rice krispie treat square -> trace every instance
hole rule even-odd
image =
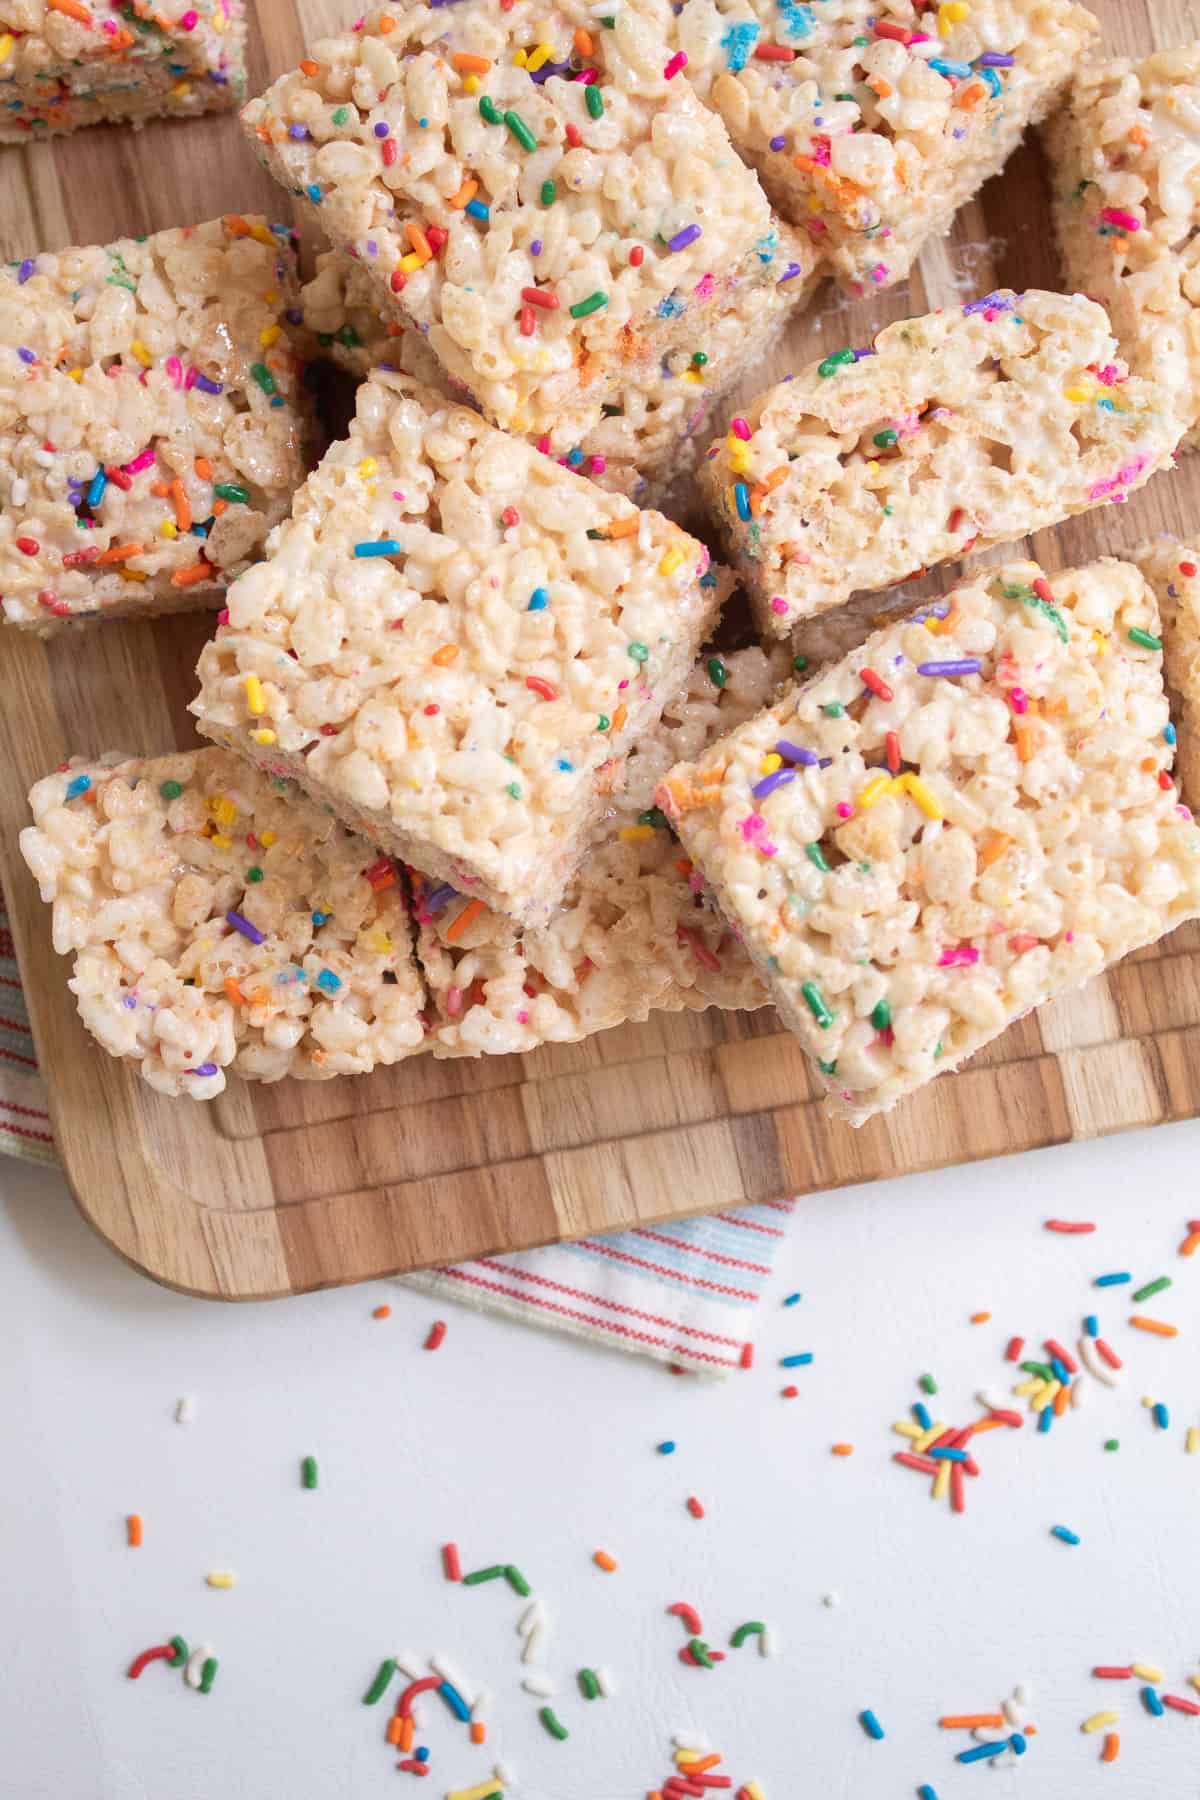
[[[846,602],[855,590],[877,590],[942,561],[1041,529],[1099,504],[1122,501],[1169,460],[1180,430],[1169,388],[1146,378],[1129,376],[1101,307],[1082,296],[1003,290],[964,306],[887,326],[867,348],[838,350],[762,395],[709,451],[701,482],[751,594],[761,631],[783,637],[803,618]]]
[[[1005,163],[1028,125],[1048,112],[1098,26],[1085,8],[1059,0],[980,0],[934,7],[921,0],[686,0],[674,25],[674,41],[686,57],[686,76],[721,113],[735,146],[758,173],[770,199],[783,215],[807,230],[839,279],[856,294],[887,286],[906,276],[925,238],[947,232],[954,213]]]
[[[1200,835],[1171,780],[1157,606],[1145,579],[1133,565],[1106,560],[1049,578],[1032,562],[985,570],[953,589],[945,617],[923,610],[872,635],[860,649],[666,777],[656,796],[762,975],[775,1004],[821,1072],[833,1111],[857,1124],[959,1063],[1032,1008],[1200,913]]]
[[[1176,747],[1176,765],[1181,792],[1192,810],[1200,813],[1200,548],[1194,543],[1185,544],[1170,538],[1162,538],[1138,548],[1133,557],[1155,593],[1162,625],[1164,674],[1173,720],[1163,729],[1168,742]]]
[[[136,126],[159,115],[190,115],[239,105],[244,97],[246,19],[242,0],[127,0],[0,0],[0,143],[35,141],[98,122],[129,120]]]
[[[51,909],[54,948],[75,958],[70,984],[86,1027],[109,1054],[136,1063],[143,1078],[159,1092],[205,1100],[223,1091],[227,1070],[260,1081],[366,1072],[422,1050],[424,989],[415,961],[406,899],[396,869],[295,789],[222,750],[210,749],[147,760],[75,763],[37,783],[29,797],[35,823],[20,834],[20,849]]]
[[[604,806],[599,771],[638,740],[682,684],[719,608],[706,549],[660,514],[636,510],[404,375],[375,373],[361,388],[349,440],[335,445],[295,498],[292,517],[271,540],[269,559],[240,577],[228,594],[228,621],[202,651],[195,711],[203,733],[298,781],[388,852],[526,924],[542,923],[559,899]]]
[[[652,1010],[751,1009],[768,1004],[763,985],[724,918],[712,906],[653,799],[655,786],[669,768],[757,712],[778,690],[790,665],[788,655],[778,646],[703,655],[657,725],[637,742],[623,766],[613,765],[607,814],[559,908],[546,926],[522,931],[511,920],[411,871],[419,957],[430,994],[430,1046],[435,1057],[530,1051],[545,1043],[575,1041],[602,1029],[645,1019]]]
[[[1200,42],[1181,49],[1160,51],[1137,63],[1124,58],[1084,66],[1065,104],[1047,127],[1047,146],[1055,180],[1054,221],[1067,281],[1105,304],[1131,368],[1172,385],[1192,448],[1200,439],[1194,427],[1200,408],[1200,184],[1196,179],[1197,120],[1200,115]]]
[[[138,239],[43,253],[0,267],[0,620],[43,633],[84,616],[157,613],[216,603],[226,584],[256,556],[269,529],[285,516],[304,471],[310,417],[301,364],[288,334],[299,319],[294,245],[287,227],[235,215]]]
[[[775,223],[767,237],[742,262],[722,313],[707,320],[696,347],[673,352],[648,367],[633,364],[628,378],[604,405],[602,419],[558,460],[639,504],[654,504],[697,463],[714,409],[750,366],[768,356],[782,328],[810,299],[816,284],[816,264],[806,241],[788,227]],[[302,314],[321,351],[348,373],[361,378],[373,367],[399,368],[445,393],[469,400],[466,390],[446,375],[417,328],[383,315],[374,279],[359,259],[331,251],[318,257],[316,275],[301,291]],[[536,435],[528,440],[549,455],[550,438]]]
[[[515,433],[550,434],[554,448],[569,449],[598,420],[602,404],[634,364],[652,365],[668,351],[698,345],[706,318],[723,310],[733,270],[770,228],[769,208],[755,177],[736,155],[721,122],[682,81],[665,79],[660,29],[638,0],[601,15],[582,0],[514,0],[507,8],[476,0],[438,7],[409,0],[313,45],[308,57],[244,110],[244,123],[263,161],[339,249],[355,251],[374,276],[383,304],[420,326],[441,361],[495,423]]]

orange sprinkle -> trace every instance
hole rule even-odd
[[[749,504],[751,515],[756,518],[761,516],[764,509],[765,495],[760,487],[756,487],[749,496]]]
[[[212,478],[212,468],[209,459],[203,456],[197,456],[194,461],[195,472],[199,479],[209,482]]]
[[[977,1435],[992,1430],[1004,1428],[1004,1422],[991,1417],[985,1417],[975,1422],[972,1427],[972,1435]]]
[[[1120,1748],[1120,1737],[1118,1733],[1110,1731],[1105,1735],[1101,1760],[1106,1763],[1111,1763],[1117,1760]]]
[[[448,206],[456,210],[462,210],[479,190],[479,181],[471,178],[464,181],[458,192],[447,201]]]
[[[1179,1254],[1191,1257],[1200,1245],[1200,1230],[1190,1230],[1187,1236],[1180,1245]]]
[[[218,517],[228,510],[228,502],[220,498],[216,498],[212,504],[212,509],[213,515]]]
[[[613,715],[612,722],[613,729],[617,731],[621,730],[625,724],[628,716],[627,707],[622,703],[616,709]]]
[[[445,644],[433,653],[431,659],[434,664],[441,667],[448,666],[456,660],[459,653],[459,647],[454,644]]]
[[[170,490],[167,481],[160,479],[156,479],[151,485],[151,492],[155,497],[164,498],[168,496]]]
[[[880,76],[875,76],[868,79],[866,84],[880,98],[890,97],[894,91],[890,83]]]
[[[492,59],[478,54],[461,52],[454,55],[451,59],[452,65],[456,71],[464,73],[487,73],[492,66]]]
[[[399,1746],[406,1754],[412,1747],[416,1726],[416,1721],[409,1713],[402,1720],[402,1726]]]
[[[245,997],[235,976],[228,974],[224,980],[224,989],[227,997],[233,1005],[245,1004]]]
[[[1008,834],[998,832],[992,834],[979,854],[979,861],[985,867],[989,867],[1000,858],[1011,844],[1012,840]]]
[[[640,515],[636,513],[630,516],[613,521],[608,527],[604,534],[608,539],[619,539],[635,534],[639,528]]]
[[[1178,1327],[1140,1315],[1132,1315],[1129,1321],[1130,1325],[1140,1330],[1166,1337],[1174,1337],[1178,1335]]]
[[[722,1759],[720,1753],[709,1753],[702,1756],[693,1757],[689,1755],[685,1758],[681,1756],[676,1758],[677,1766],[686,1771],[687,1777],[694,1778],[719,1765]]]
[[[404,1723],[402,1716],[394,1715],[389,1721],[385,1735],[386,1740],[390,1745],[398,1747]]]
[[[433,252],[425,233],[421,226],[410,220],[406,225],[406,232],[413,251],[425,261],[432,259]]]
[[[186,568],[176,571],[171,578],[172,585],[179,587],[191,586],[204,579],[211,576],[213,572],[212,566],[204,560]]]
[[[169,491],[174,504],[178,530],[182,533],[190,530],[192,522],[192,511],[188,495],[181,479],[175,478],[169,485]]]
[[[307,76],[311,78],[317,74],[319,65],[311,59],[305,58],[300,61],[299,66],[302,72]]]
[[[1032,758],[1034,753],[1032,732],[1027,725],[1015,725],[1014,730],[1014,735],[1018,757],[1022,763],[1028,763]]]
[[[1070,1401],[1071,1391],[1070,1385],[1062,1385],[1055,1396],[1053,1404],[1053,1414],[1055,1418],[1062,1417]]]
[[[474,1744],[482,1744],[486,1738],[486,1724],[482,1721],[473,1721],[470,1726],[470,1741]]]
[[[593,1561],[598,1567],[607,1572],[614,1572],[619,1568],[616,1560],[608,1551],[598,1550],[593,1554]]]
[[[454,942],[484,909],[484,902],[479,899],[471,899],[445,931],[446,942]]]
[[[1140,147],[1144,147],[1151,142],[1151,136],[1142,125],[1136,125],[1127,132],[1128,141]]]
[[[837,1456],[842,1457],[848,1457],[853,1454],[854,1446],[848,1443],[836,1443],[831,1446],[832,1453]]]
[[[575,30],[573,38],[573,45],[578,54],[583,57],[591,57],[594,53],[594,43],[592,37],[582,26]]]
[[[97,559],[97,567],[123,561],[144,553],[144,546],[139,543],[130,543],[122,545],[114,545],[103,551]]]
[[[998,1728],[1006,1724],[1003,1714],[982,1714],[980,1715],[949,1715],[941,1717],[938,1722],[942,1728],[957,1729]]]
[[[789,471],[789,465],[785,464],[779,466],[761,479],[757,485],[760,492],[767,495],[786,478]]]
[[[390,34],[395,28],[395,19],[390,15],[385,14],[380,17],[378,24],[380,33],[384,35]]]
[[[47,6],[52,10],[57,11],[85,25],[90,27],[94,22],[90,13],[78,0],[46,0]]]
[[[143,1522],[140,1515],[133,1514],[127,1516],[126,1522],[127,1530],[127,1543],[129,1547],[141,1547],[143,1540]]]
[[[390,1318],[392,1309],[389,1305],[384,1304],[378,1307],[373,1310],[372,1317],[378,1320]]]
[[[232,235],[240,237],[250,235],[251,226],[241,214],[228,214],[223,216],[223,224]]]
[[[973,110],[984,97],[988,90],[983,84],[974,84],[961,90],[956,98],[956,105],[963,110]]]
[[[991,1319],[992,1315],[990,1311],[981,1311],[975,1313],[970,1316],[970,1322],[974,1324],[981,1324],[987,1322]]]

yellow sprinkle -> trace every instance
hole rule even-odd
[[[227,849],[232,848],[232,839],[222,834],[214,834],[210,840],[209,840],[213,846],[221,849]]]
[[[1081,1730],[1086,1734],[1092,1734],[1098,1731],[1106,1729],[1118,1723],[1120,1718],[1119,1712],[1110,1710],[1099,1712],[1091,1716],[1082,1723]]]
[[[148,573],[131,570],[125,565],[121,565],[118,571],[124,580],[138,582],[145,582],[148,578]]]
[[[1097,629],[1092,632],[1092,642],[1098,657],[1107,656],[1109,645],[1109,639]]]
[[[1130,1665],[1132,1673],[1144,1681],[1152,1684],[1161,1683],[1164,1679],[1164,1671],[1157,1666],[1146,1662],[1135,1662]]]
[[[1087,403],[1092,397],[1089,391],[1078,387],[1064,389],[1064,397],[1075,403]]]
[[[262,297],[265,304],[269,306],[274,306],[278,304],[280,297],[278,290],[270,289],[265,292]]]
[[[822,207],[822,203],[819,197],[814,193],[810,193],[808,199],[808,207],[810,212],[817,213],[821,211]]]
[[[1185,1449],[1187,1454],[1193,1454],[1200,1450],[1200,1427],[1193,1426],[1188,1429],[1185,1440]]]
[[[878,460],[872,459],[867,462],[866,468],[869,475],[874,476],[878,474],[881,466]]]
[[[401,258],[399,269],[406,274],[414,272],[422,266],[422,258],[414,252],[410,252]]]
[[[375,928],[364,936],[363,943],[368,950],[376,954],[387,955],[393,951],[394,947],[392,940],[386,931],[381,928]]]
[[[531,74],[537,71],[553,55],[553,46],[544,42],[536,46],[535,50],[526,58],[525,67]]]
[[[703,379],[702,375],[699,370],[689,367],[684,374],[683,379],[694,384],[701,384]]]
[[[13,48],[15,40],[10,33],[5,33],[0,39],[0,64],[8,60]]]
[[[473,94],[477,92],[479,87],[479,77],[474,74],[469,74],[464,78],[463,83],[465,91],[469,94]]]
[[[1200,1692],[1200,1674],[1193,1674],[1187,1678],[1192,1686]]]
[[[132,342],[130,347],[133,355],[146,368],[150,367],[153,359],[140,339],[135,338]]]
[[[232,1572],[210,1572],[206,1577],[206,1582],[210,1587],[218,1589],[230,1589],[235,1585],[236,1577]]]
[[[228,23],[224,14],[217,8],[209,17],[208,22],[213,30],[222,36],[228,30]]]
[[[940,1461],[938,1467],[938,1471],[934,1478],[931,1497],[936,1501],[944,1500],[949,1489],[951,1476],[951,1464],[947,1461]]]
[[[260,728],[251,734],[254,742],[260,745],[268,745],[276,742],[276,733],[270,728]]]
[[[68,372],[68,378],[78,383],[82,381],[82,367],[77,367]]]
[[[513,60],[516,67],[526,68],[528,65],[528,59],[526,51],[521,47],[514,52]]]
[[[269,347],[281,336],[281,328],[277,323],[263,329],[259,334],[259,343],[264,347]]]
[[[259,834],[259,840],[261,845],[265,848],[270,848],[277,840],[277,835],[273,832],[268,830]]]
[[[663,577],[670,576],[682,565],[685,559],[684,551],[678,547],[674,547],[665,553],[658,567],[658,576]]]
[[[765,1800],[765,1795],[760,1785],[756,1779],[744,1784],[744,1791],[748,1800]]]
[[[260,678],[256,674],[250,673],[245,678],[245,685],[247,704],[252,715],[261,716],[266,710],[266,703]]]
[[[172,98],[181,99],[187,96],[190,91],[191,83],[185,80],[181,80],[174,85],[170,91]]]
[[[913,1442],[914,1453],[923,1454],[928,1448],[947,1428],[946,1423],[938,1421],[934,1423]]]
[[[740,443],[737,451],[730,450],[730,468],[732,473],[736,475],[747,475],[753,472],[753,459]]]
[[[1014,1394],[1022,1397],[1033,1392],[1035,1388],[1041,1385],[1040,1381],[1035,1378],[1032,1378],[1016,1386],[1011,1390]]]
[[[638,842],[647,840],[654,836],[654,828],[647,823],[622,828],[618,834],[620,840],[628,842]]]
[[[160,524],[159,531],[161,536],[168,539],[175,539],[178,535],[178,530],[174,520],[164,519]]]
[[[217,796],[209,799],[209,809],[214,815],[219,825],[224,829],[231,827],[237,818],[237,808],[229,799],[223,796]]]
[[[1141,1400],[1143,1407],[1149,1410],[1153,1409],[1156,1403],[1153,1397],[1149,1395],[1144,1395]]]
[[[857,798],[857,804],[859,808],[864,810],[873,806],[892,785],[891,779],[888,775],[878,774],[868,781],[860,792]]]
[[[267,225],[262,222],[258,222],[251,226],[250,234],[255,240],[272,248],[276,248],[276,241]]]
[[[927,818],[937,821],[944,817],[943,810],[930,789],[919,777],[909,771],[897,778],[895,785],[902,788],[914,801]]]
[[[378,464],[374,457],[364,457],[357,466],[357,473],[360,479],[367,480],[378,473]]]
[[[501,1794],[500,1784],[494,1778],[468,1789],[456,1790],[447,1793],[446,1800],[491,1800],[493,1796],[498,1800]]]
[[[759,773],[764,776],[773,773],[781,767],[783,759],[778,753],[772,752],[764,756],[759,765]]]
[[[921,1428],[908,1420],[900,1420],[893,1423],[891,1428],[893,1432],[906,1438],[914,1440],[922,1436]]]

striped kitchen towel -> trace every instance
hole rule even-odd
[[[509,1255],[499,1255],[401,1278],[405,1286],[699,1372],[718,1374],[750,1366],[756,1310],[795,1202],[784,1199],[703,1218],[675,1221]],[[48,1164],[56,1162],[44,1084],[38,1070],[7,917],[0,894],[0,1151]]]

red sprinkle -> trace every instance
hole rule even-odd
[[[383,140],[381,147],[381,156],[384,165],[389,167],[395,164],[399,155],[397,140],[390,136]]]
[[[108,481],[124,491],[131,491],[133,483],[132,477],[117,465],[107,465],[105,471]]]
[[[670,1615],[679,1617],[692,1638],[702,1636],[703,1628],[701,1618],[697,1609],[688,1603],[681,1602],[670,1605],[667,1610]]]
[[[513,527],[520,523],[520,516],[518,510],[510,505],[505,507],[502,512],[501,517],[502,521],[506,527]]]
[[[1006,1409],[989,1409],[990,1418],[1001,1422],[1010,1428],[1019,1429],[1024,1425],[1021,1415],[1014,1411]]]
[[[860,678],[864,686],[874,695],[885,702],[893,700],[893,691],[876,671],[870,668],[863,668],[860,672]]]
[[[1119,1370],[1123,1367],[1122,1361],[1105,1340],[1098,1337],[1094,1340],[1094,1345],[1098,1353],[1111,1368]]]
[[[748,1369],[753,1366],[754,1354],[754,1346],[751,1341],[747,1341],[743,1345],[740,1356],[740,1366],[744,1369]]]
[[[629,256],[629,265],[636,268],[641,266],[644,260],[645,253],[644,248],[641,244],[636,244],[630,249]]]
[[[905,1467],[913,1468],[925,1473],[936,1474],[939,1466],[938,1461],[929,1457],[908,1452],[894,1452],[893,1460]]]
[[[1105,1679],[1131,1679],[1133,1674],[1132,1667],[1110,1666],[1094,1666],[1092,1673],[1094,1677]]]
[[[1095,1231],[1096,1227],[1095,1222],[1073,1222],[1056,1219],[1045,1220],[1045,1229],[1063,1234],[1086,1234]]]
[[[40,545],[37,540],[27,536],[22,536],[15,540],[17,549],[27,556],[32,557],[38,555],[40,550]]]
[[[1162,1699],[1164,1706],[1192,1715],[1200,1715],[1200,1704],[1184,1697],[1167,1694],[1163,1694]]]
[[[1070,1374],[1075,1375],[1078,1371],[1078,1366],[1071,1354],[1055,1339],[1044,1340],[1044,1347],[1051,1355],[1060,1361]]]
[[[532,307],[525,305],[520,309],[519,320],[519,331],[522,336],[528,337],[532,336],[535,328],[535,317]]]
[[[687,1501],[687,1509],[693,1518],[700,1519],[705,1516],[705,1510],[699,1499],[694,1496],[690,1496]]]
[[[426,236],[432,250],[436,253],[445,246],[449,238],[449,232],[443,228],[431,225],[426,228]]]
[[[154,1646],[143,1651],[128,1668],[127,1677],[132,1680],[138,1679],[146,1667],[154,1660],[174,1658],[177,1649],[173,1644],[169,1644]]]
[[[558,297],[548,290],[538,288],[534,286],[521,289],[521,299],[528,304],[548,310],[558,309],[560,304]]]
[[[912,33],[906,28],[888,21],[876,21],[873,28],[875,37],[892,39],[906,45],[910,44],[912,40]]]
[[[1005,1359],[1014,1363],[1018,1361],[1024,1346],[1025,1338],[1018,1336],[1013,1336],[1009,1341],[1005,1351]]]
[[[1189,561],[1184,561],[1179,563],[1179,572],[1183,575],[1188,578],[1195,576],[1197,572],[1197,565]]]
[[[574,147],[579,147],[582,143],[582,136],[578,127],[572,123],[568,123],[565,128],[568,144]]]
[[[1160,769],[1157,778],[1158,784],[1162,790],[1167,791],[1173,788],[1173,780],[1169,773],[1164,769]]]
[[[885,741],[887,767],[892,774],[896,774],[901,766],[901,757],[899,735],[894,731],[886,732]]]
[[[780,1390],[782,1397],[790,1399],[798,1396],[799,1390],[797,1386],[793,1385],[788,1385]]]
[[[556,688],[542,677],[526,677],[525,685],[528,689],[538,694],[547,701],[555,701],[558,696]]]
[[[390,277],[390,285],[393,292],[400,293],[407,284],[407,276],[399,270],[395,270]]]
[[[761,44],[756,47],[754,54],[756,58],[760,60],[780,62],[790,62],[796,58],[796,51],[789,47],[772,44]]]
[[[1038,598],[1048,605],[1055,605],[1053,592],[1048,581],[1043,577],[1039,577],[1031,583],[1033,591]]]
[[[439,1320],[433,1324],[424,1345],[425,1349],[431,1351],[438,1349],[445,1339],[447,1328],[445,1321]]]
[[[954,1512],[961,1513],[965,1510],[965,1494],[964,1471],[966,1465],[954,1463],[951,1467],[950,1487],[951,1493],[951,1507]]]
[[[459,1551],[457,1545],[452,1542],[445,1545],[442,1552],[444,1572],[447,1579],[454,1582],[462,1580],[462,1571]]]

